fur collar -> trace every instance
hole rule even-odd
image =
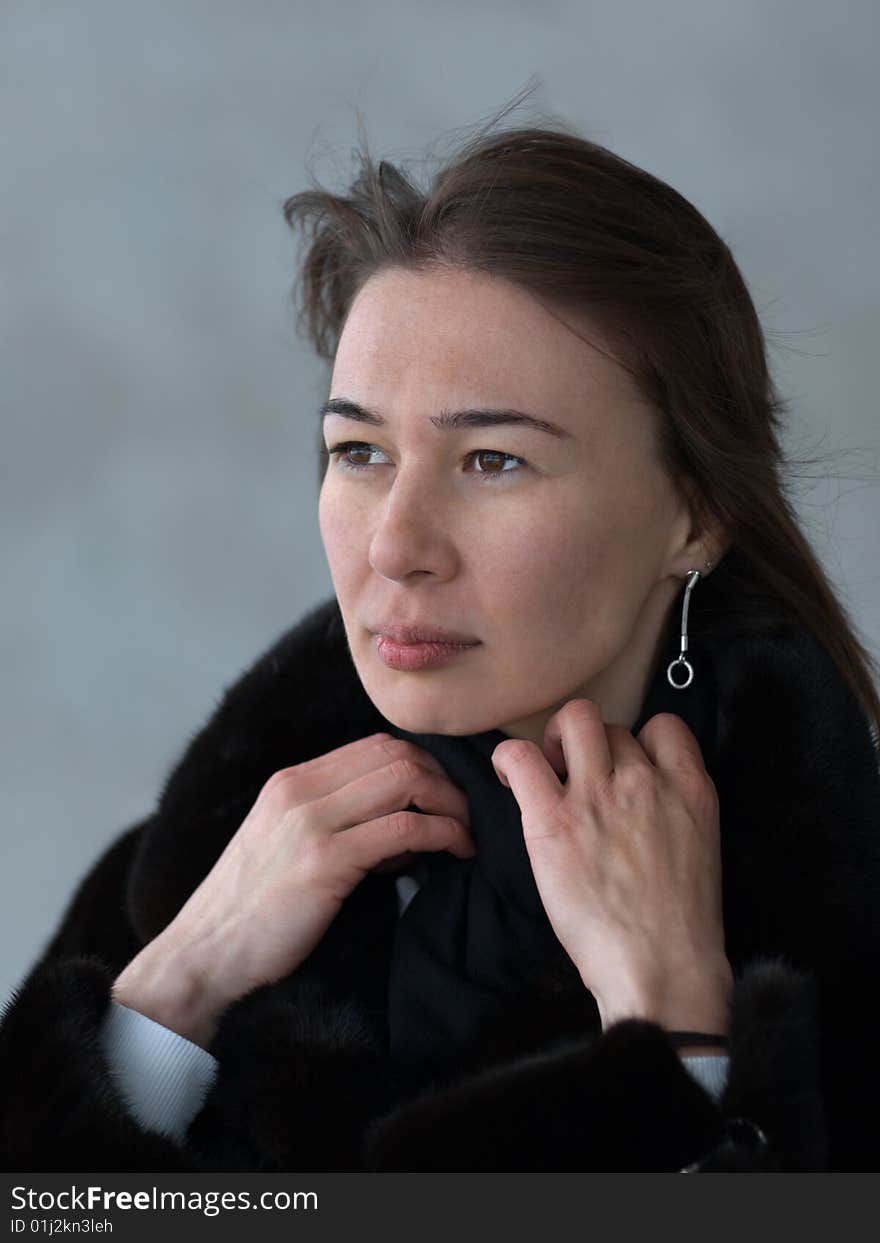
[[[725,942],[736,976],[731,998],[730,1075],[719,1110],[691,1078],[659,1026],[639,1019],[623,1020],[594,1041],[583,1031],[557,1045],[552,1034],[565,997],[504,1016],[485,1071],[398,1101],[381,1032],[389,957],[398,925],[394,876],[370,874],[355,889],[308,960],[286,979],[254,989],[223,1012],[213,1050],[222,1072],[189,1131],[186,1151],[137,1127],[118,1100],[98,1051],[98,1034],[109,1003],[115,968],[163,929],[212,867],[271,773],[388,726],[364,693],[350,657],[335,598],[309,611],[229,686],[168,777],[153,815],[126,833],[85,881],[42,964],[38,964],[4,1021],[7,1169],[99,1169],[479,1171],[722,1170],[876,1170],[876,975],[880,949],[877,758],[867,725],[850,691],[823,650],[792,625],[744,625],[744,609],[712,604],[712,575],[690,615],[697,693],[645,705],[680,712],[697,735],[721,802]],[[751,1119],[770,1139],[763,1147],[720,1139],[727,1120]],[[126,922],[120,918],[118,886],[125,876]]]
[[[654,710],[677,711],[696,733],[721,802],[725,895],[745,885],[751,896],[747,909],[724,905],[727,930],[744,951],[793,951],[789,911],[792,904],[824,892],[820,919],[802,908],[797,947],[811,960],[822,948],[828,912],[843,911],[878,931],[871,900],[880,871],[875,817],[880,789],[876,755],[867,725],[855,698],[824,649],[798,627],[781,624],[763,632],[729,630],[691,643],[698,695],[653,687]],[[166,926],[217,860],[271,774],[376,731],[397,732],[369,700],[354,668],[335,596],[313,607],[227,688],[206,724],[194,734],[163,786],[154,817],[147,824],[128,882],[127,903],[132,925],[145,944]],[[393,894],[394,877],[374,878]]]

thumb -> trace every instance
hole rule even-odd
[[[555,818],[560,800],[565,791],[557,776],[540,747],[534,742],[521,739],[507,739],[496,747],[492,754],[492,762],[499,779],[515,796],[525,819],[532,823],[546,823]]]
[[[499,753],[503,744],[499,744],[492,753],[492,763],[499,780],[506,788],[510,789],[510,784],[504,764],[504,756],[503,752]]]
[[[503,770],[499,766],[498,764],[495,764],[495,770],[501,784],[510,790],[510,784]]]

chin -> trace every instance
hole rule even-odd
[[[398,728],[413,733],[465,736],[494,728],[489,724],[483,724],[470,709],[460,713],[451,712],[447,694],[445,704],[442,691],[433,693],[428,690],[408,696],[411,702],[405,704],[400,701],[402,697],[373,692],[368,684],[364,682],[364,687],[373,704],[385,719]],[[430,702],[435,696],[437,700],[436,705]]]
[[[444,714],[413,710],[400,712],[387,709],[377,702],[378,709],[387,720],[398,728],[413,733],[464,736],[481,732],[491,726],[482,727],[477,723],[459,718],[452,718]]]

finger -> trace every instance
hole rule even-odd
[[[334,832],[348,829],[363,822],[403,810],[413,803],[419,811],[454,818],[467,827],[470,822],[468,803],[464,792],[448,778],[421,764],[421,760],[405,757],[363,774],[339,788],[309,803],[316,827]]]
[[[561,740],[558,731],[551,732],[545,727],[543,739],[543,752],[547,760],[561,781],[565,781],[568,775],[566,760]]]
[[[682,718],[672,713],[660,713],[650,718],[640,731],[637,740],[653,763],[659,767],[668,768],[683,767],[705,769],[702,753],[698,740]]]
[[[274,774],[270,781],[289,781],[300,801],[306,802],[330,793],[346,783],[397,760],[410,758],[433,770],[440,776],[447,776],[444,768],[431,753],[407,740],[397,738],[387,733],[378,733],[356,740]]]
[[[614,770],[618,772],[621,768],[636,764],[653,767],[651,759],[629,729],[617,724],[606,724],[605,728],[613,763]]]
[[[544,822],[551,823],[565,789],[539,746],[528,739],[509,739],[498,744],[492,754],[492,763],[502,782],[512,791],[522,812],[523,825]]]
[[[559,761],[560,756],[568,775],[568,785],[581,790],[606,778],[614,766],[609,742],[599,706],[593,701],[581,698],[568,701],[548,720],[544,734],[544,746]]]
[[[469,832],[463,824],[453,818],[404,810],[358,824],[333,838],[336,847],[345,850],[347,858],[358,868],[365,871],[373,869],[384,860],[413,852],[448,850],[457,857],[468,858],[475,854],[475,847]]]

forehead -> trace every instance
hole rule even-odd
[[[550,310],[524,290],[510,282],[482,273],[452,269],[415,271],[393,268],[377,273],[366,282],[352,304],[334,360],[332,391],[356,387],[376,405],[416,399],[420,402],[485,399],[521,405],[571,407],[573,414],[592,398],[633,400],[637,395],[627,372],[601,351],[612,351],[598,327],[585,318]]]

